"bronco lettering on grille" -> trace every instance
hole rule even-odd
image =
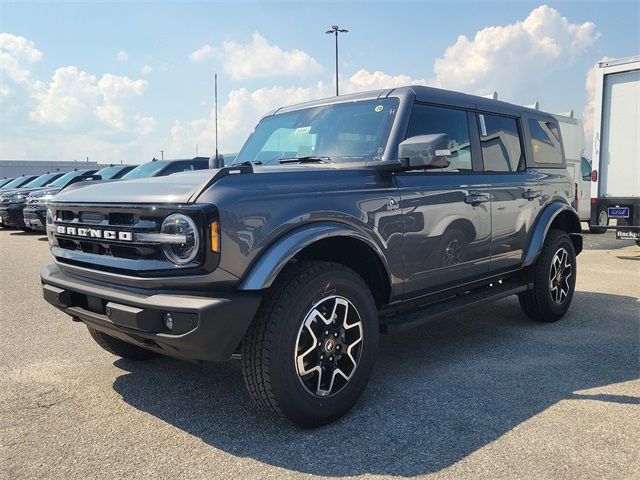
[[[56,227],[56,232],[60,234],[79,237],[103,239],[110,240],[133,241],[133,232],[93,229],[94,228],[73,227],[60,225]]]

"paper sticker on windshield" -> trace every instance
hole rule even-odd
[[[383,105],[377,105],[374,110],[376,111],[374,112],[381,112],[383,109],[384,108]]]
[[[447,156],[451,155],[451,150],[447,149],[439,149],[435,151],[435,155],[438,156]]]
[[[294,133],[297,134],[305,134],[310,132],[311,128],[312,127],[308,126],[306,127],[300,127],[296,129]]]

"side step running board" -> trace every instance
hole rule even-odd
[[[533,284],[516,284],[510,283],[508,284],[482,288],[475,291],[457,295],[451,298],[427,305],[407,313],[388,317],[381,318],[381,323],[380,327],[381,333],[389,334],[402,332],[448,315],[454,314],[482,304],[520,293],[533,288]]]

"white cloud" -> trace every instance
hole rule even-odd
[[[30,115],[32,120],[42,124],[54,125],[67,129],[74,129],[78,132],[89,131],[93,128],[105,128],[116,131],[126,131],[129,125],[135,123],[131,112],[131,98],[142,96],[149,83],[143,79],[135,80],[107,73],[97,80],[95,76],[80,70],[75,66],[57,68],[49,85],[39,81],[35,86],[32,97],[37,103]]]
[[[593,143],[594,113],[595,103],[596,67],[595,66],[586,71],[585,88],[587,94],[587,98],[582,115],[585,137],[585,149],[587,154],[591,155],[591,150]],[[604,56],[597,63],[606,61],[612,58]]]
[[[154,69],[153,68],[151,65],[146,64],[141,67],[140,71],[142,75],[148,75],[152,73]]]
[[[3,77],[6,77],[17,84],[25,84],[30,81],[31,72],[30,68],[32,64],[38,61],[42,58],[42,52],[36,48],[34,42],[30,41],[23,37],[14,35],[7,33],[0,33],[0,71]],[[9,86],[3,85],[1,89],[5,92],[10,91]]]
[[[527,92],[536,86],[544,76],[569,66],[596,41],[599,36],[593,23],[572,24],[556,10],[543,4],[531,12],[526,19],[509,25],[488,27],[476,33],[474,38],[470,39],[463,35],[458,38],[457,42],[446,50],[444,57],[436,60],[434,67],[435,75],[434,84],[443,88],[470,92],[483,95],[497,90],[502,98],[511,98],[518,93]]]
[[[407,75],[402,74],[396,75],[391,75],[380,71],[376,71],[371,73],[364,69],[360,69],[345,82],[340,84],[340,91],[346,93],[354,93],[358,92],[410,85],[419,84],[423,85],[427,83],[425,79],[414,79]]]
[[[117,61],[122,62],[124,62],[128,60],[129,56],[127,52],[123,50],[119,50],[121,51],[117,52],[116,57]]]
[[[143,135],[147,135],[155,131],[156,123],[155,119],[152,117],[146,116],[148,117],[142,117],[138,115],[134,115],[134,119],[137,125],[135,129],[136,133],[138,133]]]
[[[216,51],[210,44],[205,44],[190,54],[189,58],[193,61],[197,62],[205,60],[214,57]]]
[[[306,52],[296,49],[285,51],[278,46],[269,44],[267,40],[258,33],[254,33],[251,42],[243,45],[235,42],[224,42],[222,49],[223,65],[224,71],[237,80],[273,76],[308,76],[316,74],[322,71],[321,65]]]
[[[219,111],[218,129],[220,150],[224,152],[233,152],[239,149],[261,117],[268,112],[279,107],[332,96],[334,91],[334,86],[323,82],[318,82],[310,87],[283,87],[277,86],[252,90],[244,88],[231,91]],[[176,121],[171,131],[170,152],[176,156],[186,155],[193,151],[194,145],[198,143],[203,154],[213,149],[214,137],[213,110],[209,118],[195,120],[185,123]],[[390,75],[380,71],[370,72],[362,69],[350,77],[341,79],[340,88],[343,93],[350,93],[425,82],[421,79],[414,79],[406,75]]]

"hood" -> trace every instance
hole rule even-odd
[[[91,182],[80,188],[69,190],[64,190],[56,196],[55,201],[67,203],[166,203],[188,203],[193,195],[200,191],[203,186],[208,184],[219,173],[221,169],[210,169],[190,172],[179,173],[163,177],[157,177],[115,181],[111,182]]]
[[[39,198],[48,195],[54,195],[58,193],[61,189],[60,187],[46,187],[35,190],[29,193],[29,197],[34,198]]]

